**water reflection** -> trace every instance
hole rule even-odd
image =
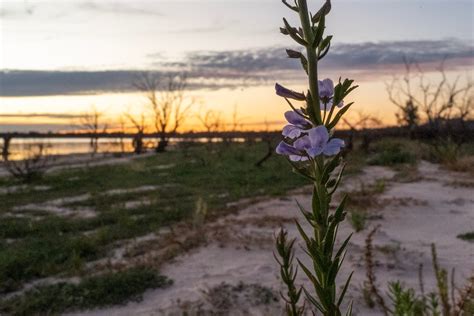
[[[90,140],[86,138],[13,138],[9,147],[9,160],[19,160],[24,159],[27,152],[32,146],[42,144],[45,149],[45,154],[50,155],[88,154],[93,154],[93,149]],[[133,152],[132,138],[104,138],[98,140],[98,148],[97,153],[103,154],[106,153],[129,153]],[[216,143],[224,141],[221,137],[217,137],[209,138],[204,137],[200,138],[170,138],[170,144],[176,144],[180,142],[189,142],[204,143],[211,142]],[[157,140],[153,139],[145,139],[144,142],[147,149],[155,148],[157,144]],[[245,138],[233,138],[232,142],[244,142]]]

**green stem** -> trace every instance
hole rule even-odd
[[[316,50],[312,48],[312,46],[314,39],[314,34],[311,23],[307,4],[306,0],[298,0],[299,14],[303,31],[304,38],[307,43],[306,49],[307,53],[308,67],[309,84],[309,88],[311,93],[313,107],[313,111],[318,125],[322,124],[322,120],[320,110],[320,105],[318,83],[318,72],[317,65],[318,57],[316,53]]]

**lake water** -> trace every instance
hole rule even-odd
[[[30,154],[38,151],[39,146],[43,145],[44,151],[47,155],[87,154],[92,153],[92,148],[89,139],[81,139],[73,138],[69,139],[47,138],[42,138],[38,139],[34,138],[27,138],[17,139],[13,138],[9,147],[10,154],[9,158],[13,160],[22,159]],[[132,139],[99,139],[98,146],[98,153],[129,152],[133,151],[132,143]],[[149,146],[153,146],[156,142],[152,140],[146,140]],[[0,144],[3,148],[3,144],[1,141]]]
[[[93,152],[89,139],[67,138],[13,138],[11,142],[9,150],[10,154],[9,159],[14,160],[23,159],[38,151],[39,146],[42,145],[44,149],[44,153],[48,155],[86,154],[90,154]],[[98,153],[108,153],[129,152],[133,152],[132,139],[128,138],[121,139],[119,138],[104,138],[98,140]],[[147,148],[152,148],[156,147],[157,139],[144,139],[144,143]],[[208,138],[196,138],[192,142],[208,142]],[[171,138],[170,143],[174,143],[181,142],[183,139]],[[245,140],[239,138],[232,141],[241,142]],[[217,142],[221,141],[220,137],[211,140]],[[3,146],[3,141],[0,139],[0,150]]]

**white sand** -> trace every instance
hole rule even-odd
[[[48,167],[46,171],[49,173],[66,169],[70,170],[76,168],[92,167],[96,166],[113,165],[126,164],[135,159],[139,159],[155,155],[151,152],[138,155],[131,153],[126,153],[121,156],[108,153],[101,153],[93,156],[90,154],[70,154],[64,155],[48,156]],[[4,165],[4,162],[0,160],[0,177],[8,177],[9,174]]]
[[[22,215],[21,211],[30,211],[35,212],[39,211],[44,212],[48,212],[60,216],[73,216],[83,218],[95,217],[97,214],[93,208],[73,206],[69,206],[69,204],[87,201],[92,198],[91,194],[84,194],[76,196],[59,198],[42,203],[33,203],[14,207],[12,212],[6,215],[21,217]],[[114,189],[102,192],[101,194],[105,196],[115,196],[130,193],[140,193],[153,191],[161,187],[171,186],[168,183],[167,185],[155,186],[150,185],[124,189]],[[143,199],[126,201],[125,206],[127,208],[131,208],[150,203],[150,201]]]
[[[418,267],[421,262],[424,266],[426,292],[434,289],[434,280],[431,266],[430,243],[436,242],[440,264],[449,270],[455,268],[459,287],[474,270],[474,244],[455,238],[458,234],[474,230],[474,193],[471,179],[467,175],[440,170],[438,166],[423,162],[418,166],[422,179],[409,183],[389,182],[386,190],[379,198],[383,203],[381,208],[373,211],[383,218],[369,222],[370,227],[354,235],[349,246],[349,253],[341,272],[342,277],[355,270],[348,296],[353,299],[357,315],[382,315],[375,309],[369,309],[362,300],[361,286],[366,277],[363,256],[365,238],[370,228],[378,224],[382,225],[375,237],[374,246],[384,246],[386,251],[375,250],[376,272],[380,287],[385,293],[387,281],[399,280],[418,289]],[[294,198],[309,208],[311,195],[299,194],[290,198],[274,199],[258,203],[209,225],[208,236],[215,236],[206,245],[179,256],[161,269],[161,273],[174,280],[174,284],[168,288],[146,291],[143,301],[105,309],[82,312],[75,315],[182,315],[183,305],[193,314],[199,307],[213,309],[202,292],[224,282],[235,284],[242,282],[249,284],[255,283],[272,289],[276,292],[281,289],[277,267],[273,257],[273,233],[278,229],[278,218],[284,222],[292,236],[298,236],[294,225],[286,221],[295,216],[302,222]],[[280,302],[274,302],[268,305],[254,306],[244,301],[218,315],[281,315]],[[393,172],[387,168],[369,167],[361,177],[348,180],[345,188],[356,188],[361,180],[393,177]],[[341,239],[354,230],[347,224],[343,224],[339,233]],[[451,185],[459,181],[470,184],[463,187]],[[304,254],[298,249],[297,256],[307,262]],[[305,282],[301,271],[299,278]]]

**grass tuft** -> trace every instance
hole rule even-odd
[[[179,221],[195,222],[196,202],[201,198],[206,204],[205,217],[215,217],[230,210],[229,203],[245,198],[261,195],[281,195],[293,188],[306,183],[305,179],[293,175],[284,157],[274,155],[259,169],[253,165],[267,151],[266,144],[234,144],[230,146],[215,144],[212,152],[199,145],[189,147],[187,157],[177,150],[132,160],[127,164],[97,166],[80,169],[64,170],[48,174],[35,185],[48,186],[50,190],[40,192],[33,190],[21,190],[0,196],[0,216],[5,215],[0,222],[0,295],[21,289],[24,284],[33,280],[56,275],[81,275],[86,264],[105,257],[113,247],[120,245],[121,241],[157,232],[163,227]],[[93,217],[67,216],[47,212],[43,209],[19,210],[14,208],[23,205],[46,205],[53,200],[58,201],[62,201],[59,207],[80,214],[80,208],[90,209]],[[72,203],[70,198],[86,194],[90,198]],[[124,205],[130,201],[147,201],[129,208]],[[151,190],[140,192],[132,190],[144,186],[150,186]],[[15,185],[9,180],[0,180],[0,185]],[[122,190],[121,194],[106,194],[107,190]]]
[[[50,285],[41,285],[27,291],[23,294],[16,296],[4,301],[0,302],[0,312],[10,315],[56,314],[79,309],[90,309],[118,304],[122,304],[128,301],[141,301],[143,292],[147,289],[152,288],[165,287],[172,283],[170,280],[150,269],[144,268],[133,268],[124,271],[86,278],[78,284],[66,283],[61,283]]]
[[[413,150],[411,149],[412,145],[410,143],[397,140],[388,139],[379,142],[374,146],[375,153],[369,158],[368,163],[371,165],[388,166],[392,166],[402,164],[413,164],[417,162],[417,157]]]
[[[459,234],[457,237],[457,238],[467,241],[474,242],[474,232],[466,232],[468,233]]]

